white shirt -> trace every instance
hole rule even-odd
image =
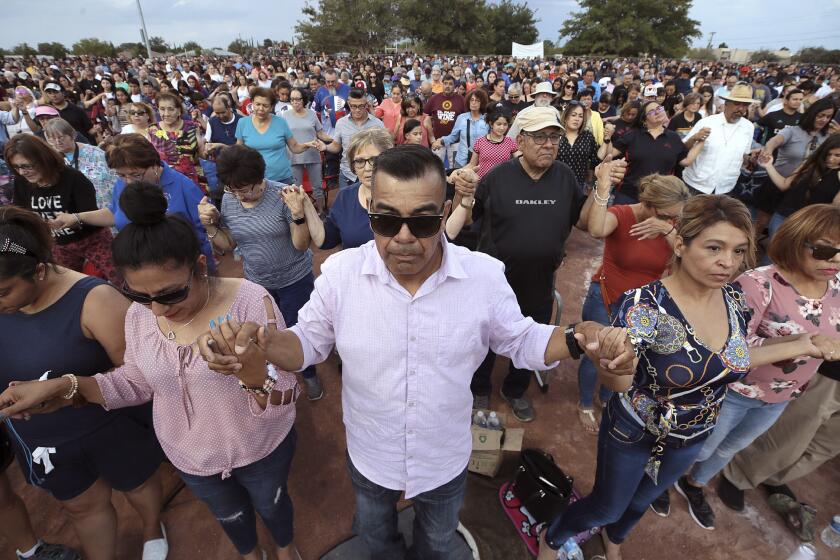
[[[749,153],[751,149],[754,130],[754,126],[746,117],[733,124],[728,123],[723,112],[700,119],[695,124],[687,136],[689,138],[705,127],[711,128],[711,132],[702,150],[692,164],[683,171],[683,179],[689,186],[707,194],[725,194],[733,189],[738,179],[743,162],[743,155]]]
[[[301,340],[304,367],[326,360],[335,345],[342,358],[342,404],[348,451],[354,466],[367,479],[386,488],[405,491],[406,499],[439,487],[455,478],[466,468],[471,452],[471,379],[489,349],[510,357],[516,367],[528,370],[551,370],[556,364],[543,364],[545,351],[554,328],[523,317],[514,294],[505,278],[503,263],[491,257],[442,241],[443,257],[441,264],[412,297],[394,278],[379,255],[374,241],[331,255],[323,264],[310,299],[299,312],[297,325],[289,329]]]

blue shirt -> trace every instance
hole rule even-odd
[[[291,182],[292,172],[286,148],[287,142],[293,138],[292,132],[284,118],[272,114],[268,129],[263,133],[258,132],[253,123],[253,117],[242,118],[238,121],[235,135],[238,140],[242,140],[246,146],[256,149],[262,155],[266,165],[265,178],[273,181],[284,182]]]
[[[455,162],[458,167],[462,167],[469,163],[469,151],[473,149],[475,143],[479,138],[487,135],[490,128],[485,119],[484,115],[480,115],[477,120],[472,120],[470,112],[459,114],[450,134],[442,138],[443,144],[448,145],[458,142],[457,151],[455,157]],[[467,147],[467,128],[469,125],[469,137],[470,145]]]
[[[578,92],[579,92],[588,87],[594,90],[593,102],[597,103],[601,95],[601,87],[599,83],[594,80],[590,86],[587,86],[582,79],[578,83]]]
[[[198,205],[204,195],[194,182],[182,174],[174,170],[162,161],[163,170],[161,174],[159,184],[168,202],[167,214],[179,214],[192,224],[197,236],[201,243],[202,253],[206,256],[210,270],[215,270],[215,261],[206,232],[198,217]],[[115,226],[119,231],[131,222],[119,206],[119,199],[126,185],[124,179],[118,179],[114,187],[111,202],[108,207],[114,216]]]
[[[344,249],[359,247],[374,238],[370,224],[367,210],[359,204],[358,197],[361,184],[357,182],[344,190],[340,190],[324,222],[325,236],[321,249],[329,249],[341,244]]]

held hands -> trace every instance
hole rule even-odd
[[[641,240],[652,239],[661,236],[667,235],[674,230],[673,224],[655,217],[650,217],[643,221],[635,224],[629,230],[630,235]]]
[[[708,138],[711,133],[711,129],[709,127],[705,127],[698,131],[693,138],[697,142],[703,142]]]
[[[810,337],[810,347],[807,355],[817,358],[821,358],[826,361],[835,361],[840,360],[840,339],[830,338],[820,334]]]
[[[433,150],[439,150],[443,147],[443,143],[442,140],[438,139],[432,143],[431,148]]]
[[[604,126],[604,136],[603,136],[605,141],[610,140],[615,130],[615,125],[612,123],[606,123]]]
[[[41,381],[12,382],[9,386],[0,396],[0,418],[24,419],[28,420],[31,414],[49,413],[72,404],[72,400],[62,399],[61,395],[66,394],[71,386],[62,378]]]
[[[454,185],[456,192],[464,198],[468,199],[474,197],[479,180],[478,176],[472,168],[463,168],[455,171],[450,175],[450,182]]]
[[[309,198],[302,186],[291,185],[283,187],[281,191],[280,195],[284,202],[290,208],[293,217],[302,217],[304,214],[305,198]]]
[[[757,160],[758,165],[765,169],[773,165],[774,161],[772,154],[761,152],[758,157]]]
[[[605,184],[608,182],[612,185],[621,182],[626,172],[627,164],[623,158],[618,160],[605,161],[595,167],[595,175],[599,184]]]
[[[229,315],[210,321],[210,332],[201,335],[198,339],[200,353],[211,369],[224,375],[234,375],[248,387],[261,387],[266,378],[266,329],[254,323],[241,324]]]
[[[583,348],[586,354],[594,363],[599,365],[613,375],[633,375],[635,371],[635,351],[627,336],[626,329],[617,327],[606,327],[598,323],[590,321],[586,321],[577,324],[575,328],[575,338]]]
[[[220,214],[218,210],[209,200],[207,196],[204,196],[201,200],[198,206],[198,212],[200,221],[205,227],[210,226],[218,226]]]
[[[71,214],[61,212],[57,212],[55,216],[52,220],[48,220],[48,224],[52,230],[58,230],[70,228],[78,223],[75,217]]]

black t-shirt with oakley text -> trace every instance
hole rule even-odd
[[[764,143],[777,135],[780,131],[789,126],[797,126],[802,116],[798,111],[791,115],[782,110],[779,110],[768,113],[763,117],[757,121],[759,126],[761,126],[764,130],[762,141]]]
[[[96,195],[94,187],[87,177],[80,172],[70,167],[64,167],[61,172],[58,180],[54,185],[47,187],[39,187],[18,176],[14,177],[14,205],[36,212],[45,220],[53,220],[58,212],[73,213],[89,211],[97,209]],[[102,228],[85,225],[78,229],[69,229],[53,230],[56,244],[65,245],[80,240]]]
[[[481,220],[481,229],[477,249],[504,262],[507,279],[521,301],[526,296],[531,302],[519,301],[521,307],[528,308],[534,301],[538,304],[550,300],[553,274],[564,258],[566,240],[580,216],[586,197],[579,188],[574,174],[565,163],[557,161],[536,181],[525,172],[518,157],[498,165],[483,177],[476,190],[473,220]]]

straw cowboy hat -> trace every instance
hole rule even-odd
[[[728,94],[718,96],[725,101],[730,101],[738,103],[756,103],[758,100],[753,99],[753,91],[752,87],[746,84],[736,84]]]
[[[532,91],[531,94],[533,96],[540,93],[544,93],[549,94],[553,96],[557,96],[557,93],[553,91],[551,83],[547,81],[540,82]]]

